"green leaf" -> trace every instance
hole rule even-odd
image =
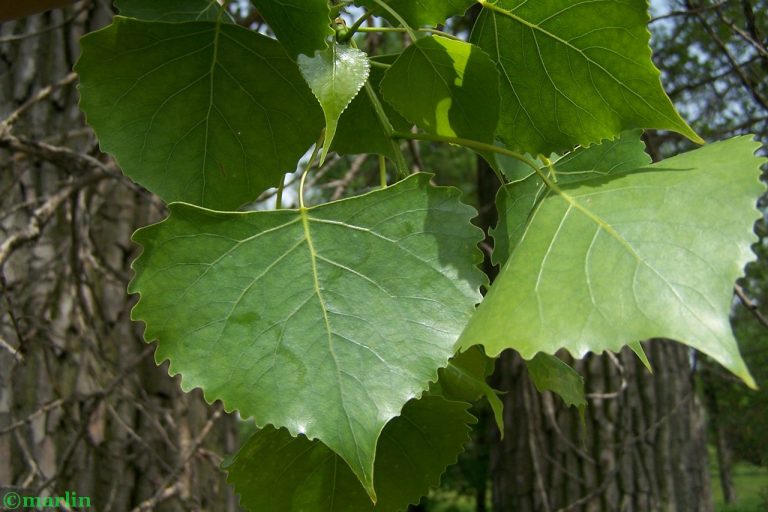
[[[353,100],[341,116],[331,150],[335,151],[340,154],[352,154],[375,153],[395,159],[394,146],[390,140],[387,130],[378,116],[375,108],[366,91],[361,91]],[[382,108],[388,120],[394,129],[398,131],[409,131],[412,125],[395,111],[388,103],[382,101]],[[369,81],[374,91],[378,91],[385,72],[379,67],[372,67],[370,72]],[[370,59],[391,65],[399,55],[392,55],[380,56]]]
[[[373,497],[373,460],[380,431],[408,400],[421,394],[453,354],[456,340],[480,299],[479,288],[485,278],[475,266],[482,258],[476,246],[483,234],[469,223],[476,211],[459,202],[457,189],[429,187],[430,175],[418,174],[386,189],[309,209],[230,213],[215,212],[183,204],[171,204],[169,219],[138,231],[133,238],[145,248],[134,264],[136,275],[128,291],[142,294],[132,316],[146,323],[145,339],[159,340],[156,361],[171,360],[170,374],[182,373],[184,390],[201,387],[209,401],[221,399],[229,409],[238,409],[244,417],[253,416],[259,426],[270,424],[319,439],[345,459]]]
[[[301,72],[320,104],[325,114],[326,130],[320,161],[321,166],[333,141],[340,116],[359,92],[367,80],[370,72],[370,65],[367,55],[361,50],[347,46],[335,44],[324,50],[318,50],[312,58],[299,54],[298,62]]]
[[[475,3],[475,0],[385,0],[385,2],[397,12],[411,27],[432,26],[443,24],[449,17],[463,15],[466,10]],[[370,9],[377,4],[372,0],[354,0],[356,5],[363,6]],[[381,15],[389,20],[394,26],[399,26],[399,22],[387,12],[380,10],[376,14]]]
[[[505,214],[500,215],[497,226],[491,230],[494,241],[493,264],[503,264],[509,256],[510,251],[523,235],[527,225],[529,216],[546,191],[545,183],[533,169],[517,160],[502,155],[497,161],[502,172],[509,178],[517,178],[515,185],[501,188],[497,196],[497,210]],[[645,151],[645,147],[640,138],[642,132],[638,130],[626,132],[619,138],[586,148],[579,148],[556,160],[551,170],[541,166],[544,173],[552,173],[553,179],[557,179],[559,184],[569,184],[642,168],[651,163],[651,159]]]
[[[640,341],[639,341],[628,344],[630,348],[640,360],[649,372],[653,372],[652,366],[642,345]]]
[[[493,142],[499,114],[498,74],[493,63],[486,53],[473,45],[439,36],[420,38],[405,50],[385,75],[381,88],[384,99],[391,104],[407,119],[427,131],[439,135],[466,138],[488,143]]]
[[[498,134],[510,148],[536,154],[564,151],[578,145],[584,146],[615,136],[626,129],[653,128],[677,131],[695,142],[704,143],[680,117],[664,92],[659,79],[659,72],[652,63],[647,24],[649,19],[646,0],[629,0],[622,2],[584,2],[580,0],[549,2],[518,0],[498,0],[493,3],[483,0],[484,9],[475,26],[471,40],[487,51],[497,63],[501,76],[501,118]]]
[[[613,140],[607,140],[587,148],[581,147],[559,158],[554,164],[555,177],[560,185],[570,184],[597,179],[646,167],[653,161],[646,151],[645,144],[641,141],[642,130],[633,130],[624,133],[619,137]]]
[[[577,371],[560,359],[552,355],[539,353],[531,359],[525,361],[531,379],[539,392],[550,391],[559,395],[568,406],[576,406],[583,412],[587,404],[584,387],[584,379]]]
[[[676,339],[711,356],[751,386],[755,385],[740,355],[729,322],[734,282],[753,255],[749,246],[755,239],[751,226],[757,215],[754,202],[764,189],[757,178],[762,160],[752,155],[759,145],[745,137],[739,137],[612,177],[554,187],[537,204],[506,264],[459,340],[462,348],[482,343],[491,357],[510,347],[529,360],[538,352],[553,354],[563,347],[576,357],[605,350],[619,351],[624,344],[656,337]]]
[[[449,362],[448,366],[438,371],[439,377],[438,381],[432,384],[430,391],[451,400],[473,402],[484,396],[487,400],[493,412],[496,423],[502,438],[504,434],[503,403],[494,389],[489,386],[485,379],[494,372],[495,360],[487,357],[481,348],[476,347],[471,348],[453,357]]]
[[[116,16],[113,24],[82,39],[83,54],[75,68],[80,75],[81,107],[98,136],[103,150],[115,155],[127,175],[167,201],[184,201],[217,209],[234,209],[255,198],[264,190],[277,184],[286,172],[294,170],[298,160],[319,134],[322,124],[320,109],[293,62],[275,41],[239,26],[211,22],[169,23],[145,22]]]
[[[115,5],[122,16],[130,17],[148,21],[177,22],[192,21],[216,21],[221,14],[223,21],[232,22],[231,18],[221,6],[214,0],[116,0]]]
[[[240,450],[234,461],[227,468],[229,481],[241,496],[241,504],[254,511],[316,512],[397,512],[418,501],[432,487],[437,485],[446,467],[454,463],[463,446],[468,440],[469,425],[477,422],[467,411],[468,403],[446,401],[440,397],[429,396],[406,403],[401,415],[389,422],[384,429],[379,443],[375,465],[375,478],[378,500],[375,507],[346,463],[332,451],[318,441],[311,441],[302,435],[294,438],[285,430],[268,427],[252,436]]]
[[[329,38],[334,34],[331,24],[329,4],[329,0],[250,0],[268,24],[291,57],[295,59],[300,54],[311,56],[315,55],[315,51],[325,49],[328,45]]]

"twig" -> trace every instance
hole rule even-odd
[[[344,177],[336,183],[336,187],[332,195],[331,200],[334,201],[340,199],[349,185],[357,174],[359,173],[368,156],[367,154],[363,154],[356,157]]]
[[[166,471],[172,471],[171,467],[163,458],[158,456],[157,452],[133,429],[128,425],[114,408],[111,404],[107,404],[107,410],[117,423],[127,432],[130,437],[143,446],[153,459],[159,463]]]
[[[672,11],[668,13],[650,19],[648,23],[653,23],[658,21],[672,17],[683,16],[687,16],[710,10],[716,9],[728,2],[728,0],[721,0],[721,1],[711,5],[703,6],[680,11]]]
[[[48,32],[58,29],[65,26],[73,21],[83,12],[89,8],[89,2],[85,1],[81,5],[77,7],[73,14],[57,24],[51,25],[39,30],[31,32],[16,35],[12,35],[4,38],[0,38],[0,44],[14,42],[41,35]]]
[[[177,482],[170,486],[162,489],[152,497],[145,500],[132,510],[131,512],[138,512],[152,510],[161,502],[166,500],[180,493],[181,483],[177,481]]]
[[[761,312],[758,305],[748,297],[741,286],[737,284],[734,288],[734,292],[738,297],[743,305],[758,321],[761,324],[768,329],[768,319]]]
[[[4,435],[11,431],[23,426],[28,423],[29,423],[39,416],[50,410],[59,407],[66,402],[62,399],[57,399],[42,406],[22,420],[19,420],[0,430],[0,436]]]
[[[35,241],[42,235],[42,231],[44,227],[64,201],[85,186],[89,185],[107,177],[105,174],[91,174],[63,188],[58,192],[50,197],[46,202],[34,211],[28,224],[25,228],[8,237],[0,246],[0,270],[14,251],[19,247],[27,243]]]
[[[63,79],[53,84],[47,86],[42,89],[34,96],[27,101],[10,114],[7,118],[0,122],[0,136],[4,136],[9,132],[12,125],[19,119],[22,114],[28,110],[34,105],[50,96],[54,91],[72,83],[77,80],[77,73],[71,72]]]
[[[108,175],[115,177],[121,176],[114,168],[89,155],[77,152],[68,148],[16,137],[9,134],[0,134],[0,147],[37,157],[66,169],[74,169],[80,172],[85,172],[95,168]]]
[[[10,353],[14,358],[19,363],[23,362],[23,356],[19,352],[19,351],[9,344],[4,338],[0,336],[0,348],[4,349]]]
[[[587,393],[585,396],[590,399],[602,399],[600,400],[615,399],[625,392],[628,387],[628,383],[626,379],[624,367],[614,353],[610,351],[605,351],[604,353],[610,361],[617,369],[620,379],[620,386],[618,390],[612,392],[602,393]]]
[[[160,490],[156,494],[133,509],[131,512],[141,512],[153,510],[158,503],[178,493],[181,487],[181,483],[177,481],[172,486],[170,483],[187,465],[192,457],[195,455],[216,422],[221,416],[223,411],[221,405],[218,405],[212,415],[195,438],[187,451],[171,473],[167,476],[160,486]]]
[[[758,105],[768,112],[768,100],[762,96],[749,76],[737,61],[735,57],[729,49],[702,15],[697,13],[696,16],[703,28],[720,49],[744,87]],[[690,10],[694,10],[691,5],[691,0],[685,0]]]

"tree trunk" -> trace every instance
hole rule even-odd
[[[713,508],[710,491],[703,417],[690,370],[690,351],[684,346],[666,341],[656,340],[645,345],[655,373],[650,374],[631,351],[626,350],[619,355],[590,356],[574,365],[586,379],[589,402],[583,426],[577,410],[565,408],[561,401],[549,393],[538,394],[531,382],[521,358],[512,352],[503,353],[497,368],[498,388],[509,392],[505,397],[506,437],[492,448],[491,466],[494,512],[574,510],[593,511],[709,511]]]
[[[703,392],[706,402],[708,421],[713,437],[714,435],[717,460],[718,464],[718,473],[723,496],[725,503],[732,503],[736,501],[737,497],[732,475],[732,471],[733,459],[726,431],[720,417],[720,410],[716,387],[712,377],[709,372],[705,372],[702,378]]]
[[[168,378],[166,366],[158,368],[152,358],[153,349],[141,340],[142,326],[130,322],[129,311],[136,299],[125,292],[131,273],[128,265],[137,252],[129,237],[137,227],[161,219],[164,206],[119,174],[113,162],[99,153],[92,133],[85,126],[77,105],[74,75],[69,74],[79,52],[78,37],[109,22],[112,15],[110,1],[81,1],[68,8],[0,24],[0,286],[0,487],[16,487],[23,496],[62,496],[68,491],[89,499],[94,510],[237,511],[237,503],[218,468],[223,453],[235,450],[237,442],[237,420],[204,403],[200,393],[182,394],[177,379]]]

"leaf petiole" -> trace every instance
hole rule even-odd
[[[389,69],[391,66],[391,64],[387,64],[379,62],[372,60],[368,61],[372,67],[376,67],[384,69]]]
[[[374,33],[374,32],[381,33],[399,32],[402,33],[410,31],[406,28],[402,27],[362,27],[358,29],[359,32]],[[448,39],[465,42],[464,40],[452,34],[434,28],[424,27],[416,29],[417,32],[424,32],[442,36]]]
[[[374,0],[375,3],[383,9],[387,11],[393,18],[399,22],[409,35],[412,41],[416,41],[417,39],[416,31],[405,21],[403,17],[382,0]]]
[[[305,210],[304,195],[305,180],[309,170],[314,164],[323,145],[325,134],[325,128],[321,132],[320,136],[315,144],[313,151],[307,164],[303,171],[299,188],[299,198],[300,210]]]
[[[339,43],[345,43],[351,40],[358,31],[368,31],[364,28],[360,28],[362,24],[379,10],[379,6],[377,5],[369,9],[348,28],[343,40],[339,40]]]
[[[539,154],[538,157],[539,159],[548,169],[553,182],[557,184],[557,173],[554,165],[551,160],[542,154]]]
[[[379,163],[380,181],[380,185],[382,189],[388,188],[387,187],[386,159],[384,155],[379,155]]]
[[[423,140],[437,142],[442,142],[462,146],[480,152],[489,152],[499,154],[513,158],[525,164],[530,167],[536,172],[542,174],[537,165],[524,155],[501,147],[469,139],[436,135],[421,132],[417,133],[396,131],[391,135],[395,138],[402,139]]]

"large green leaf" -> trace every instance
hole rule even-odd
[[[138,231],[134,238],[145,250],[133,265],[137,273],[128,290],[142,294],[132,316],[146,323],[145,339],[159,341],[156,360],[170,359],[170,374],[182,373],[184,390],[201,386],[208,400],[222,399],[227,408],[255,418],[258,425],[272,424],[320,440],[344,458],[372,496],[375,445],[382,428],[410,399],[421,394],[453,354],[457,338],[480,299],[479,288],[484,278],[475,266],[482,257],[475,246],[483,234],[469,223],[476,211],[459,202],[457,189],[429,187],[430,175],[417,174],[387,189],[309,209],[240,213],[215,212],[183,204],[172,204],[168,220]]]
[[[278,183],[285,172],[293,171],[299,158],[317,137],[322,126],[322,115],[315,99],[292,61],[274,40],[235,25],[211,22],[167,23],[140,21],[116,16],[113,24],[82,39],[83,53],[75,69],[80,75],[81,107],[98,136],[103,150],[115,155],[126,174],[167,201],[184,201],[218,209],[234,209],[255,198],[265,189]]]
[[[498,73],[493,62],[486,53],[473,45],[439,36],[420,38],[405,50],[385,75],[381,88],[384,99],[392,105],[407,119],[427,131],[440,135],[466,138],[487,143],[493,142],[495,132],[499,117]]]
[[[653,165],[605,178],[554,187],[536,206],[501,273],[459,340],[462,347],[481,343],[492,356],[507,348],[514,348],[529,360],[539,351],[551,354],[564,347],[578,358],[588,352],[619,351],[625,344],[654,337],[674,338],[708,354],[751,385],[755,384],[742,360],[729,323],[734,281],[742,274],[744,265],[753,257],[750,247],[755,238],[751,227],[757,215],[754,202],[764,189],[758,180],[760,159],[753,155],[758,145],[745,136],[705,147]]]
[[[486,50],[497,63],[501,76],[502,111],[498,134],[510,148],[537,154],[563,151],[578,145],[586,146],[633,128],[653,128],[674,130],[697,142],[703,142],[680,117],[662,89],[658,71],[652,63],[649,42],[647,0],[628,0],[620,2],[585,2],[581,0],[564,0],[556,2],[517,0],[498,0],[493,3],[483,0],[484,9],[475,26],[471,40]]]
[[[322,50],[326,47],[330,36],[334,35],[334,31],[331,27],[329,0],[250,0],[272,29],[280,42],[294,59],[300,54],[313,56],[316,50]]]
[[[497,198],[497,209],[501,213],[497,225],[491,232],[494,240],[493,264],[502,264],[507,260],[511,249],[521,239],[536,204],[543,196],[546,190],[545,183],[531,167],[509,157],[499,156],[497,161],[501,170],[508,179],[516,179],[515,185],[500,188]],[[640,139],[641,131],[630,131],[623,134],[619,138],[586,148],[578,148],[555,161],[551,169],[542,165],[541,170],[562,185],[598,178],[642,168],[651,163],[651,158],[645,151],[645,147]]]
[[[222,8],[216,0],[116,0],[115,5],[122,16],[136,18],[148,21],[178,22],[189,21],[216,21],[221,14],[223,20],[230,22],[231,18]]]
[[[346,463],[319,441],[310,441],[304,436],[293,437],[285,430],[268,427],[252,436],[243,446],[234,460],[227,468],[229,481],[241,496],[241,504],[253,511],[316,512],[396,512],[405,510],[410,503],[416,503],[433,486],[437,485],[446,467],[454,463],[463,446],[468,440],[469,425],[477,421],[467,412],[468,404],[460,402],[449,402],[440,397],[429,396],[406,403],[401,415],[388,423],[381,434],[375,465],[375,481],[378,499],[374,505]]]
[[[384,0],[388,5],[395,11],[412,27],[443,25],[447,18],[463,14],[470,6],[474,4],[476,0]],[[383,16],[395,25],[399,25],[398,20],[382,8],[376,13]],[[371,8],[377,4],[374,0],[355,0],[354,4]]]
[[[321,166],[334,138],[340,116],[359,92],[367,80],[370,72],[370,65],[367,55],[361,50],[344,45],[334,44],[324,50],[316,51],[314,57],[299,55],[298,62],[302,74],[321,105],[325,115],[326,129],[320,161]]]

